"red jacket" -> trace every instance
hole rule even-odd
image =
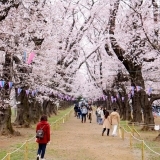
[[[41,129],[42,128],[43,128],[44,134],[44,135],[43,139],[37,139],[36,142],[41,144],[45,144],[49,142],[50,140],[50,126],[48,122],[46,121],[41,121],[37,124],[36,131],[37,133],[37,130]]]

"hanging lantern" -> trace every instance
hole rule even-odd
[[[0,81],[0,87],[3,88],[5,84],[5,81]]]
[[[152,88],[150,87],[148,90],[148,94],[150,97],[151,91],[152,93]]]

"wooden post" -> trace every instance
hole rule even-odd
[[[130,131],[130,147],[132,147],[132,133]]]
[[[28,141],[26,141],[25,146],[25,160],[28,160]]]
[[[122,128],[121,127],[122,131],[122,140],[124,140],[124,129]]]
[[[142,154],[142,160],[144,160],[144,141],[142,141],[142,148],[141,146]]]
[[[134,137],[134,123],[132,123],[132,133]]]
[[[10,160],[10,153],[8,153],[7,160]]]

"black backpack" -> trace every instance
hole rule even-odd
[[[44,130],[43,132],[44,125],[43,127],[38,130],[37,130],[36,134],[36,138],[41,139],[45,138],[44,137]]]

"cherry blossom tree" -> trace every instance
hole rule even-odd
[[[126,45],[124,46],[123,46],[117,42],[122,42],[118,39],[121,37],[117,36],[117,31],[121,28],[116,29],[116,25],[117,23],[116,18],[118,18],[118,14],[120,13],[120,1],[118,0],[113,2],[113,8],[110,13],[109,24],[108,29],[108,33],[110,36],[110,40],[112,48],[114,52],[117,56],[118,58],[123,64],[127,70],[130,76],[131,80],[131,85],[135,88],[137,87],[135,86],[141,86],[141,90],[135,91],[135,89],[134,90],[134,95],[132,95],[132,99],[133,113],[133,121],[138,122],[136,121],[141,122],[141,109],[143,109],[144,121],[147,124],[154,124],[151,104],[152,100],[148,101],[148,96],[145,91],[145,82],[142,73],[142,65],[146,62],[150,62],[155,60],[156,58],[146,56],[146,52],[150,52],[154,53],[150,56],[153,56],[159,52],[158,48],[155,44],[153,28],[151,26],[149,33],[146,31],[144,27],[145,21],[145,13],[141,12],[143,7],[148,8],[149,8],[149,4],[148,1],[144,4],[143,1],[132,1],[127,3],[123,1],[121,2],[125,4],[129,7],[127,14],[128,20],[125,24],[125,27],[126,33],[125,31],[124,37],[130,37],[130,40],[126,41]],[[153,21],[151,20],[146,22],[152,22],[154,25],[154,18]],[[152,35],[148,34],[152,31]],[[131,21],[128,21],[130,17]],[[129,31],[126,30],[127,29],[129,29]]]

